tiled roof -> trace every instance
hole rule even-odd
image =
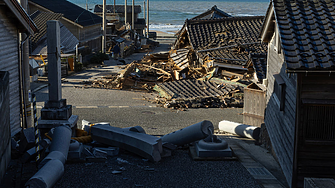
[[[176,65],[182,70],[188,67],[189,63],[188,54],[189,54],[189,50],[187,49],[178,49],[180,50],[172,51],[169,56]]]
[[[222,96],[229,93],[231,91],[241,87],[237,85],[224,84],[223,87],[219,88],[218,89],[217,84],[214,83],[209,81],[194,80],[192,79],[187,79],[185,80],[181,80],[169,82],[165,82],[157,85],[163,89],[168,95],[172,96],[172,99],[181,99],[188,100],[203,97],[215,97]]]
[[[21,5],[17,0],[2,0],[1,3],[2,7],[4,5],[6,5],[6,8],[4,8],[7,12],[7,10],[11,10],[10,11],[6,13],[7,19],[10,19],[10,23],[11,21],[19,30],[19,32],[23,32],[27,31],[29,34],[33,34],[38,32],[38,30],[35,24]]]
[[[118,13],[122,13],[126,12],[124,10],[125,6],[123,5],[116,5],[115,8],[115,12]],[[103,11],[103,5],[95,5],[94,12],[95,13],[102,13]],[[109,13],[114,13],[114,5],[106,5],[106,12]],[[139,5],[135,5],[134,10],[135,8],[135,14],[141,13],[141,6]],[[132,5],[127,5],[127,13],[132,13]]]
[[[293,1],[283,0],[272,0],[275,16],[279,29],[281,42],[286,64],[288,69],[325,69],[329,68],[334,69],[335,57],[335,0],[297,0]]]
[[[232,16],[227,13],[219,9],[218,9],[216,5],[215,4],[212,8],[201,14],[192,18],[191,19],[191,20],[206,19],[213,19],[226,17],[230,17]]]
[[[47,52],[47,21],[52,20],[57,20],[62,19],[63,15],[59,13],[56,13],[44,12],[37,11],[31,15],[31,17],[37,26],[40,32],[30,37],[30,42],[32,51],[31,55],[46,54]],[[62,24],[60,22],[60,35],[61,51],[65,53],[74,50],[77,43],[78,44],[79,43],[78,39]]]
[[[194,50],[202,50],[206,49],[215,48],[240,44],[251,44],[255,43],[259,41],[258,37],[263,21],[264,17],[260,16],[255,16],[251,17],[233,17],[217,19],[207,20],[186,20],[188,34],[190,39],[190,42]]]
[[[72,3],[66,0],[30,0],[30,1],[39,5],[53,12],[54,13],[61,13],[63,14],[65,18],[82,26],[88,26],[102,23],[102,19],[100,16],[96,15],[89,11],[84,9],[79,6]]]
[[[256,74],[259,81],[266,79],[267,65],[267,54],[265,53],[259,54],[255,53],[251,53],[250,56],[250,61],[252,62],[254,70]]]
[[[58,20],[62,18],[63,16],[63,14],[59,13],[51,13],[36,11],[30,16],[33,20],[37,27],[39,31],[39,33],[37,33],[34,35],[30,37],[30,43],[32,50],[33,51],[34,51],[38,44],[37,44],[44,35],[46,34],[47,30],[47,24],[46,22],[50,20]]]
[[[207,56],[211,59],[215,59],[217,63],[221,62],[227,64],[232,64],[241,66],[245,66],[249,58],[249,54],[254,53],[266,53],[267,49],[267,45],[263,44],[258,43],[243,45],[241,45],[229,46],[215,49],[211,49],[200,51],[197,52],[199,58],[203,59]]]

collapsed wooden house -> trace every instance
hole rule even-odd
[[[258,36],[263,22],[263,16],[254,16],[252,17],[227,17],[216,19],[202,19],[186,20],[185,24],[180,32],[171,52],[171,55],[183,49],[189,50],[189,65],[192,65],[196,67],[221,67],[225,70],[231,71],[242,74],[246,72],[247,70],[246,66],[249,59],[249,53],[265,53],[267,50],[267,46],[261,43]]]

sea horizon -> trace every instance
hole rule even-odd
[[[182,26],[186,20],[194,17],[210,9],[215,5],[221,10],[233,16],[265,16],[265,14],[269,4],[269,0],[220,0],[222,1],[214,0],[209,1],[199,0],[149,0],[149,29],[169,33],[174,33],[173,31],[179,30]],[[101,0],[68,0],[71,2],[86,9],[86,4],[87,2],[88,9],[93,12],[95,5],[100,4],[100,5],[104,2]],[[143,18],[143,0],[135,0],[135,5],[140,5],[142,11],[139,15],[139,18]],[[122,0],[116,0],[116,5],[124,5],[126,1]],[[107,5],[114,5],[114,0],[107,0]],[[133,0],[128,0],[126,5],[131,5]]]

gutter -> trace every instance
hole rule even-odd
[[[21,52],[20,63],[21,71],[20,69],[21,75],[22,80],[21,78],[22,83],[21,82],[20,87],[21,85],[22,84],[22,88],[20,89],[22,89],[20,93],[24,92],[23,93],[23,105],[24,105],[22,109],[22,102],[20,102],[21,108],[22,110],[23,108],[24,118],[24,126],[22,126],[22,130],[24,127],[27,128],[27,119],[26,102],[26,98],[25,93],[24,93],[26,88],[25,83],[25,74],[23,70],[23,46],[24,44],[28,39],[30,35],[31,34],[27,34],[26,38],[20,43],[20,48]]]

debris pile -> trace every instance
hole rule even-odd
[[[157,84],[153,89],[158,92],[161,98],[157,98],[151,102],[155,102],[166,108],[172,108],[176,109],[187,108],[207,108],[212,107],[216,108],[233,107],[243,107],[243,86],[230,84],[227,83],[217,84],[214,82],[209,81],[193,80],[189,79],[187,80],[182,80]]]

